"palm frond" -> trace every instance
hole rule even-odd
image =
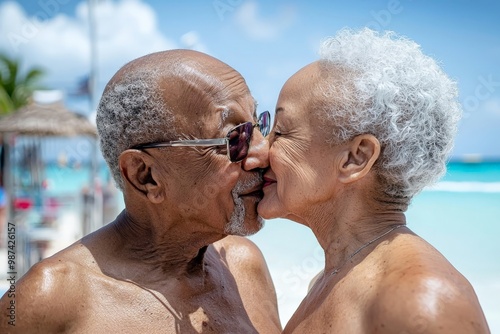
[[[11,113],[15,108],[12,100],[10,96],[6,93],[5,89],[1,86],[0,87],[0,115],[5,115]]]

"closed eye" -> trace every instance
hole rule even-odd
[[[278,138],[282,136],[282,133],[278,130],[272,130],[269,136],[269,143],[272,144],[277,140],[278,140]]]

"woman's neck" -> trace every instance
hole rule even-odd
[[[309,219],[307,224],[312,230],[325,253],[325,273],[332,272],[342,267],[355,255],[363,249],[375,244],[385,236],[391,232],[394,227],[406,224],[406,218],[404,214],[398,207],[364,199],[356,199],[351,196],[346,196],[344,199],[325,205],[321,208],[316,210],[314,217]]]

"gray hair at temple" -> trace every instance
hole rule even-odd
[[[127,67],[136,66],[131,62],[123,67],[120,71],[120,75],[117,80],[115,76],[108,84],[102,96],[98,107],[96,120],[102,154],[108,165],[118,188],[123,190],[123,183],[118,162],[120,154],[127,149],[139,144],[160,141],[171,134],[166,133],[169,128],[173,133],[173,116],[164,101],[159,84],[162,73],[152,66],[143,66],[139,69],[135,68],[129,71]]]
[[[317,105],[331,131],[330,143],[345,142],[361,134],[372,134],[380,141],[382,152],[374,167],[384,193],[392,197],[410,199],[425,187],[437,181],[446,172],[446,162],[451,151],[461,113],[456,83],[449,78],[432,58],[423,54],[418,44],[393,32],[379,33],[366,28],[359,31],[343,29],[338,34],[323,41],[320,50],[320,62],[325,80],[320,88],[322,97]]]

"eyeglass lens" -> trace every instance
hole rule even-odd
[[[248,155],[249,145],[253,131],[253,127],[252,123],[248,122],[240,125],[235,128],[230,132],[228,137],[229,141],[229,154],[231,162],[237,162],[242,160]]]
[[[269,133],[270,129],[270,113],[267,111],[266,111],[259,115],[259,119],[258,119],[260,131],[265,138]]]
[[[236,127],[230,132],[228,136],[229,144],[229,154],[231,162],[237,162],[243,160],[247,156],[254,127],[251,122],[247,122],[240,125]],[[258,121],[260,130],[263,136],[267,136],[269,132],[270,118],[270,114],[266,111],[260,115]]]

